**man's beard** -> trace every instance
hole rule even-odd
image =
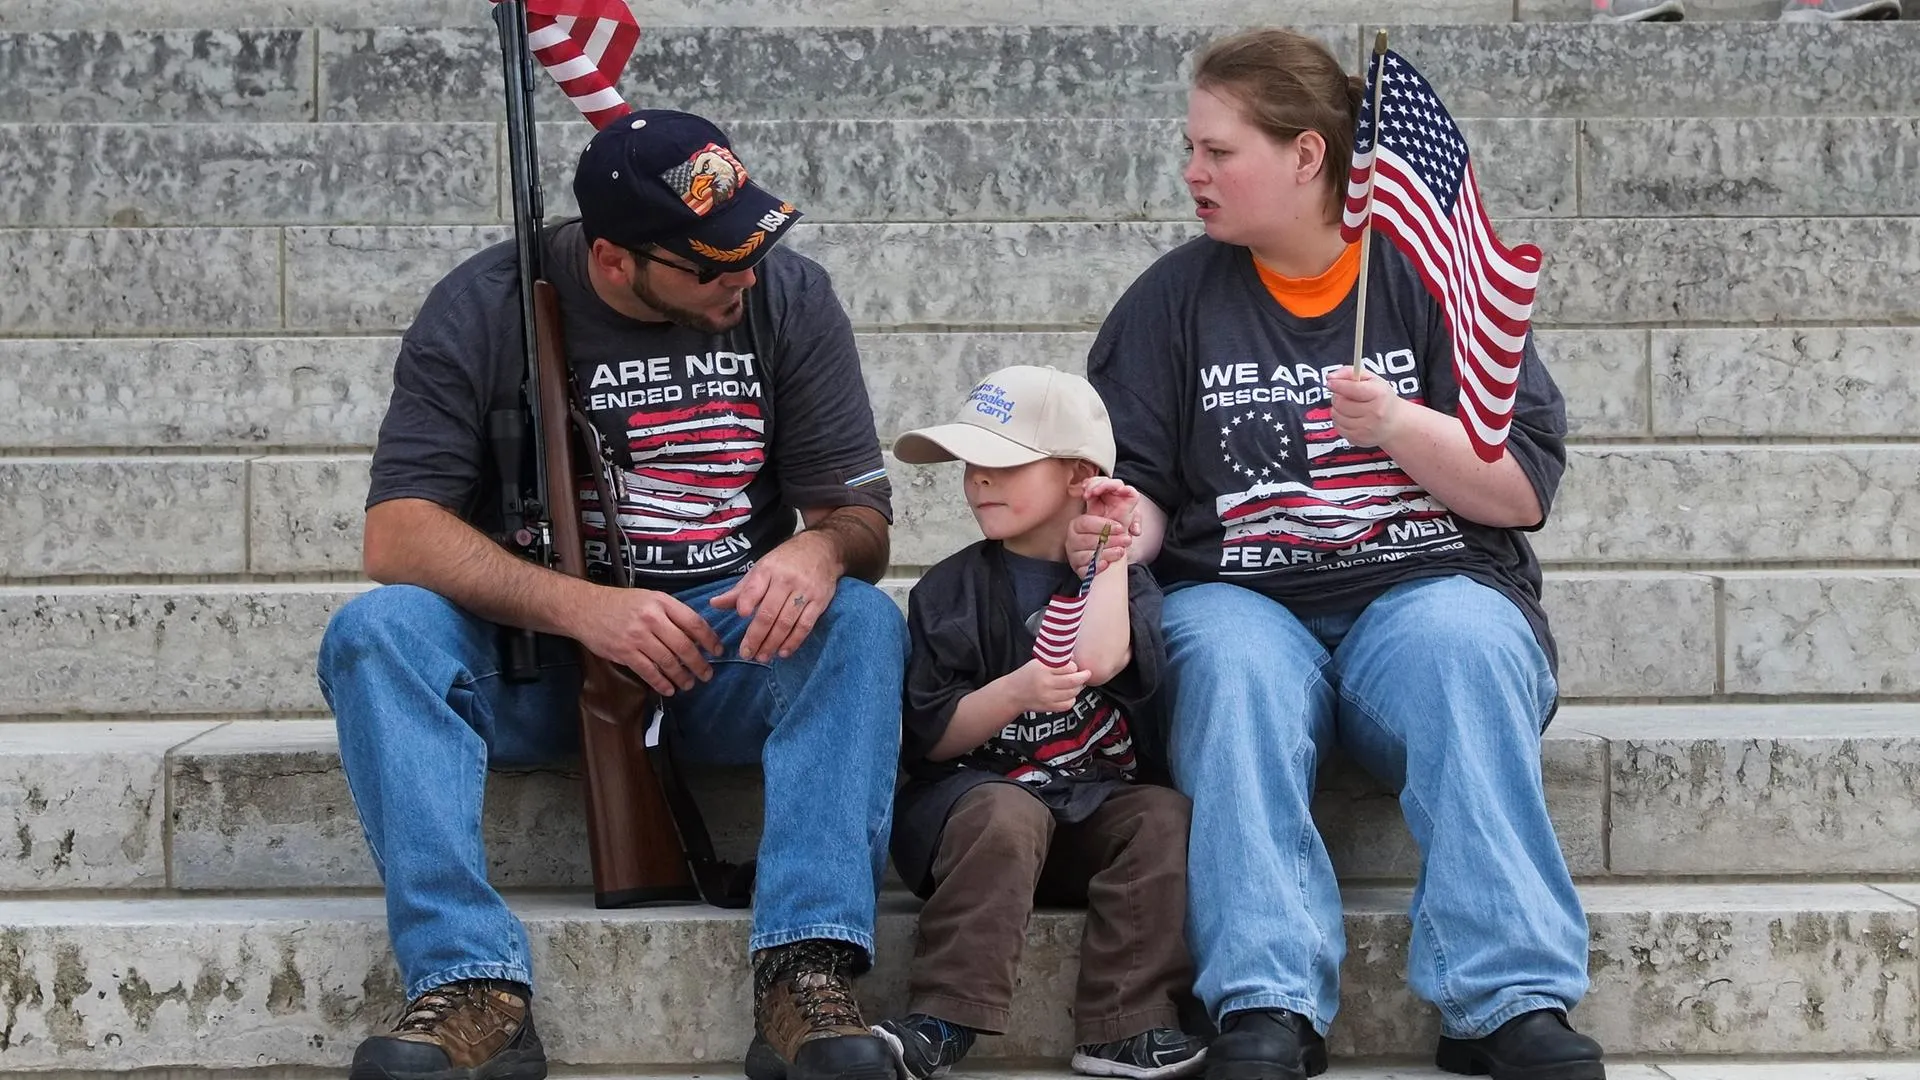
[[[652,290],[646,277],[643,273],[633,279],[631,291],[637,299],[672,322],[703,332],[716,334],[725,332],[738,325],[744,316],[743,293],[730,306],[718,313],[693,311],[665,300]]]

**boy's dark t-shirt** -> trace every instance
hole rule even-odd
[[[638,584],[674,592],[739,573],[793,532],[796,509],[867,505],[891,519],[890,491],[849,322],[822,267],[780,247],[759,262],[742,323],[717,335],[671,323],[645,323],[620,314],[600,299],[587,278],[588,245],[576,219],[545,229],[547,275],[559,296],[567,353],[585,410],[615,455],[620,512]],[[491,534],[500,526],[499,487],[486,437],[489,412],[520,408],[520,385],[525,376],[515,246],[510,242],[482,250],[437,284],[403,339],[394,374],[395,387],[375,451],[367,506],[398,498],[429,499]],[[605,523],[597,492],[588,484],[579,492],[588,561],[599,577],[608,565]]]
[[[904,882],[924,896],[941,831],[955,802],[982,783],[1016,783],[1036,795],[1063,821],[1084,821],[1113,789],[1157,761],[1161,739],[1150,704],[1165,666],[1164,640],[1160,629],[1161,593],[1151,574],[1138,564],[1128,567],[1130,663],[1103,686],[1084,689],[1072,710],[1054,714],[1023,713],[984,746],[944,762],[925,758],[945,733],[961,698],[1030,661],[1038,613],[1052,595],[1077,592],[1078,580],[1067,565],[1010,554],[996,541],[979,541],[927,570],[908,596],[910,655],[904,691],[902,760],[908,776],[896,802],[893,855]]]
[[[1108,405],[1118,442],[1117,475],[1168,512],[1167,532],[1153,571],[1166,584],[1223,581],[1257,591],[1304,615],[1356,610],[1401,581],[1460,574],[1502,591],[1525,613],[1551,664],[1558,659],[1540,599],[1540,567],[1522,530],[1484,526],[1451,512],[1378,448],[1350,446],[1333,427],[1326,375],[1352,363],[1357,289],[1326,315],[1306,319],[1286,311],[1267,291],[1247,250],[1202,236],[1163,256],[1128,289],[1099,332],[1089,358],[1089,377]],[[1368,368],[1391,382],[1402,397],[1453,416],[1460,396],[1444,314],[1406,258],[1389,244],[1374,244],[1370,263],[1365,348]],[[1545,518],[1564,469],[1565,404],[1528,336],[1507,449],[1533,487]]]

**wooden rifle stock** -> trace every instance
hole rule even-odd
[[[701,898],[661,779],[650,758],[645,736],[655,701],[654,691],[623,666],[604,660],[582,646],[578,651],[582,673],[579,712],[588,833],[596,907],[613,908],[663,902],[698,902]],[[535,282],[536,364],[542,427],[547,434],[545,469],[556,558],[560,572],[583,579],[588,578],[579,507],[579,479],[587,472],[575,463],[581,433],[573,429],[572,382],[566,364],[557,297],[550,282]],[[616,508],[602,506],[610,530],[618,527]],[[603,468],[601,461],[589,460],[586,469]],[[619,558],[610,541],[609,559]]]

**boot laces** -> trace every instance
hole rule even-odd
[[[766,966],[761,975],[762,986],[757,988],[762,994],[776,982],[785,979],[791,987],[793,1000],[812,1028],[819,1029],[844,1026],[864,1026],[852,988],[851,974],[854,963],[851,947],[835,942],[803,941],[788,947],[785,953]]]
[[[472,1021],[479,1018],[466,1016],[470,1012],[484,1013],[496,1011],[504,1012],[489,992],[490,984],[484,981],[466,981],[435,987],[410,1003],[395,1028],[396,1033],[412,1033],[434,1036],[443,1028],[464,1019],[472,1026]]]

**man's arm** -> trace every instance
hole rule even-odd
[[[383,584],[409,584],[430,590],[488,621],[555,635],[574,637],[569,617],[589,602],[593,585],[515,557],[451,511],[427,500],[404,498],[379,503],[367,510],[363,546],[363,566],[368,578]]]
[[[802,515],[806,528],[802,534],[815,533],[832,543],[839,565],[839,576],[849,576],[871,583],[877,583],[884,574],[890,557],[890,525],[878,511],[866,506],[839,506],[803,510]]]
[[[433,591],[487,621],[572,638],[598,656],[630,668],[658,692],[667,695],[711,678],[711,667],[704,655],[718,655],[721,647],[717,635],[697,614],[669,594],[648,590],[605,587],[544,568],[515,557],[447,509],[427,500],[400,498],[379,503],[368,509],[363,545],[363,568],[369,577],[384,584],[410,584]]]

